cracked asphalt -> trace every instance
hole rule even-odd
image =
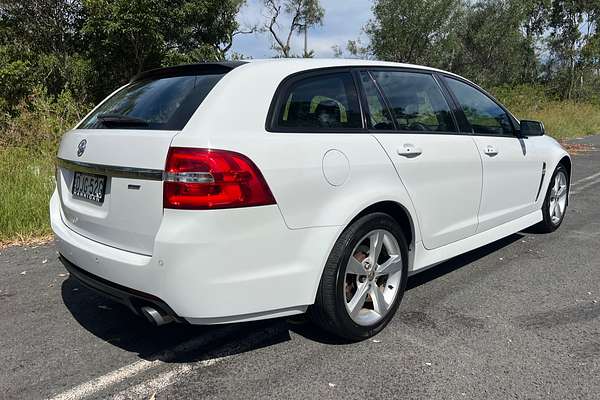
[[[71,279],[58,260],[54,245],[0,249],[0,399],[61,399],[132,398],[181,399],[325,399],[400,398],[423,399],[600,399],[600,178],[588,178],[600,172],[600,135],[576,141],[595,145],[596,149],[574,156],[573,192],[564,225],[554,234],[542,235],[523,232],[446,262],[409,279],[409,287],[399,311],[388,327],[374,339],[354,344],[342,343],[317,331],[301,318],[212,327],[169,325],[155,329],[120,305],[98,296]]]

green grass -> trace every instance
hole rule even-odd
[[[503,87],[492,89],[491,92],[510,110],[520,119],[541,120],[544,124],[548,135],[552,136],[558,139],[564,139],[584,136],[592,134],[600,134],[600,104],[579,101],[557,100],[547,96],[542,88],[531,86],[519,86],[514,88]]]
[[[562,139],[577,137],[600,133],[600,106],[585,103],[567,102],[550,102],[542,108],[534,108],[519,110],[517,112],[517,116],[522,119],[540,120],[544,123],[547,133],[555,138]]]
[[[5,148],[0,150],[0,243],[18,240],[26,240],[50,234],[48,203],[54,187],[54,173],[53,158],[49,155],[41,155],[21,148]]]

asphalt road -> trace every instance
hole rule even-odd
[[[193,327],[178,325],[153,328],[120,306],[95,295],[66,274],[52,245],[30,248],[11,248],[0,251],[0,399],[56,398],[60,399],[125,398],[188,399],[340,398],[547,399],[600,399],[600,144],[600,135],[579,141],[595,144],[598,150],[575,156],[571,205],[561,230],[549,235],[521,233],[449,261],[409,279],[409,287],[399,312],[387,328],[377,338],[356,344],[341,343],[318,332],[301,320],[279,320],[215,327]]]

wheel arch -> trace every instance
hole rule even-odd
[[[367,206],[363,206],[360,210],[350,217],[346,223],[341,226],[334,239],[330,245],[319,275],[318,279],[313,286],[314,287],[313,302],[315,301],[319,284],[324,272],[325,264],[335,244],[344,231],[353,223],[360,218],[366,215],[377,212],[382,212],[387,214],[398,222],[400,228],[405,236],[409,252],[408,257],[408,265],[409,271],[414,263],[415,247],[415,243],[420,240],[420,234],[417,220],[408,207],[396,200],[380,199]]]
[[[565,155],[565,156],[561,158],[557,165],[560,164],[564,165],[569,175],[569,179],[570,181],[572,170],[572,163],[571,158],[567,155]]]
[[[570,188],[571,182],[572,167],[572,163],[571,159],[569,155],[564,155],[557,164],[557,166],[560,165],[564,165],[567,171],[568,177],[568,184],[567,188]],[[566,204],[568,205],[569,203],[569,196],[567,196]]]
[[[369,206],[364,209],[351,219],[344,229],[349,226],[355,221],[365,215],[377,212],[382,212],[387,214],[397,222],[405,236],[410,252],[414,248],[413,243],[416,236],[415,231],[416,228],[412,217],[406,207],[396,201],[388,200],[384,201],[380,201]]]
[[[347,220],[347,222],[341,226],[334,239],[330,245],[326,256],[321,267],[318,279],[313,286],[314,290],[311,305],[316,299],[317,293],[327,260],[328,259],[335,244],[345,230],[357,220],[362,217],[369,214],[380,212],[387,214],[397,222],[405,237],[408,248],[408,270],[414,264],[415,248],[415,243],[420,240],[420,235],[418,222],[411,212],[409,208],[396,200],[382,199],[373,202],[369,205],[365,206]]]

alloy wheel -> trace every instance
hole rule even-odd
[[[344,294],[346,309],[352,320],[359,325],[366,326],[373,325],[385,317],[396,299],[399,290],[402,274],[402,259],[398,242],[392,233],[386,230],[378,229],[370,232],[361,239],[352,251],[345,271]]]
[[[558,171],[555,176],[552,188],[550,194],[549,212],[551,221],[554,225],[558,225],[562,220],[566,207],[568,190],[566,174],[562,171]]]

